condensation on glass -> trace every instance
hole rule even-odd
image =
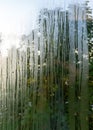
[[[71,2],[67,4],[65,2],[62,7],[59,3],[58,7],[48,4],[49,7],[41,8],[37,20],[37,26],[33,29],[29,35],[23,35],[21,39],[19,48],[12,47],[8,50],[8,54],[5,58],[0,53],[0,130],[89,130],[89,125],[88,116],[89,112],[88,99],[88,72],[89,68],[88,63],[89,63],[88,48],[87,16],[86,3],[75,3]],[[56,0],[54,3],[56,4]]]

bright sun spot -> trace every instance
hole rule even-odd
[[[36,19],[36,12],[33,6],[31,5],[28,7],[27,5],[23,5],[21,6],[17,4],[18,5],[10,4],[11,3],[7,4],[2,4],[2,6],[0,1],[0,33],[2,38],[0,39],[2,39],[0,45],[0,51],[2,54],[3,55],[7,55],[7,50],[12,46],[18,47],[19,41],[20,41],[19,38],[22,34],[29,34],[31,30],[34,26]]]
[[[14,34],[10,35],[12,34],[8,35],[10,34],[6,35],[2,35],[2,41],[0,45],[0,49],[3,56],[7,56],[8,50],[9,49],[13,46],[15,46],[17,49],[19,47],[20,39],[17,35],[12,35]]]

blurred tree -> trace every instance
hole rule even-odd
[[[93,21],[92,10],[90,6],[89,5],[89,1],[86,1],[86,14],[87,20],[86,18],[87,22],[87,28],[88,42],[89,56],[89,80],[88,84],[89,88],[89,129],[92,130],[93,128]]]

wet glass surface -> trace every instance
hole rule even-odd
[[[68,0],[67,2],[64,0],[63,1],[59,0],[51,1],[35,0],[31,2],[27,0],[27,2],[24,1],[7,3],[7,0],[5,3],[1,2],[1,10],[4,14],[0,14],[1,20],[0,29],[1,27],[0,42],[0,130],[92,130],[93,126],[93,60],[93,20],[92,7],[93,3],[85,1],[76,1]]]

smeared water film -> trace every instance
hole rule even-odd
[[[59,1],[45,2],[44,7],[42,3],[39,10],[38,8],[38,14],[36,20],[36,24],[33,28],[28,35],[25,34],[20,37],[20,40],[16,40],[16,44],[11,44],[11,47],[5,48],[3,41],[2,34],[1,37],[0,46],[1,50],[0,55],[0,130],[92,130],[93,126],[93,89],[92,91],[93,83],[93,40],[92,36],[93,32],[93,23],[92,10],[88,3],[83,1],[82,3],[74,1],[74,2],[71,1],[67,3]]]

